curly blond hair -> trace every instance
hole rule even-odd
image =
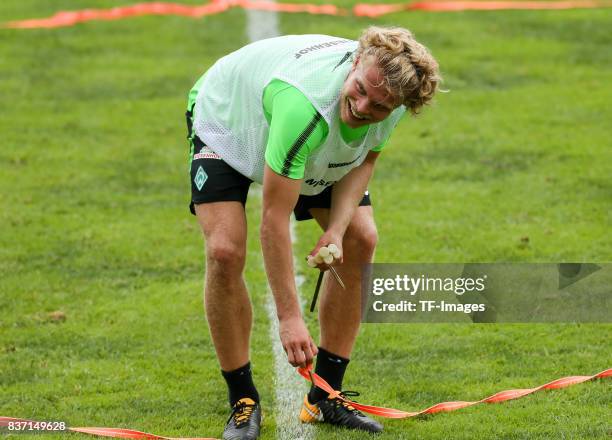
[[[364,30],[359,40],[359,46],[356,53],[357,57],[373,56],[385,79],[387,90],[393,95],[398,97],[403,105],[407,107],[413,115],[418,114],[421,108],[430,102],[442,81],[438,64],[426,47],[415,40],[413,34],[406,29],[399,27],[385,27],[371,26]]]

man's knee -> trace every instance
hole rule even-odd
[[[210,239],[206,241],[206,256],[207,266],[209,270],[214,270],[233,275],[241,272],[245,264],[246,253],[245,244],[222,238],[223,239]]]
[[[373,255],[378,241],[378,235],[376,227],[373,222],[368,222],[365,224],[359,225],[359,227],[349,228],[345,235],[343,244],[345,257],[349,256],[357,256],[361,259],[369,261]]]

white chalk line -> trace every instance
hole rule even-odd
[[[280,36],[280,33],[278,23],[278,13],[271,11],[263,11],[247,9],[246,11],[247,17],[247,34],[250,42],[258,41],[258,40]],[[270,3],[274,3],[274,1],[270,1]]]
[[[274,382],[276,399],[274,416],[276,421],[276,439],[281,440],[310,440],[314,438],[314,431],[312,426],[299,423],[298,416],[306,390],[304,382],[287,361],[287,357],[280,342],[279,333],[279,325],[276,313],[276,308],[272,293],[268,289],[266,301],[266,310],[270,324],[269,332],[274,354],[275,374]],[[248,37],[251,42],[267,38],[279,36],[278,17],[277,12],[247,10],[247,31]],[[261,198],[261,185],[254,184],[251,189],[252,195]],[[295,221],[291,219],[291,234],[292,244],[296,242]],[[295,279],[298,292],[304,281],[304,277],[296,273]],[[304,299],[299,299],[303,310],[305,305]],[[298,267],[294,256],[294,267]]]
[[[279,333],[279,324],[276,315],[276,309],[272,293],[268,292],[266,307],[270,323],[270,336],[273,346],[275,367],[276,421],[277,425],[276,432],[278,440],[306,440],[314,438],[313,426],[299,422],[298,416],[306,390],[304,381],[287,361],[287,357],[280,342]],[[296,274],[296,283],[298,292],[304,281],[304,277]],[[295,232],[294,224],[292,220],[291,227],[292,242],[294,242]],[[306,302],[300,297],[300,301],[303,311]],[[297,263],[294,257],[294,266]]]

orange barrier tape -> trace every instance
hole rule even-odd
[[[85,427],[76,427],[72,428],[68,427],[65,430],[70,431],[99,436],[119,438],[134,439],[159,440],[217,440],[213,438],[181,438],[165,437],[139,431],[127,429],[119,428]],[[9,427],[11,423],[21,423],[23,427],[27,427],[30,424],[42,423],[32,420],[8,417],[0,417],[0,427]],[[60,431],[48,431],[28,429],[22,429],[20,430],[9,430],[9,433],[13,432],[18,433],[36,433],[47,432],[51,433]]]
[[[214,0],[210,3],[198,6],[194,6],[171,3],[154,2],[150,3],[144,3],[107,9],[88,9],[76,11],[61,11],[47,18],[16,21],[7,23],[5,27],[16,28],[50,28],[70,26],[83,22],[94,20],[115,20],[137,16],[150,15],[174,15],[198,18],[223,12],[233,7],[240,7],[246,9],[251,9],[293,13],[302,12],[312,14],[343,15],[347,13],[334,5],[288,4],[256,0]]]
[[[88,9],[76,11],[61,11],[48,18],[33,19],[9,22],[4,27],[27,29],[25,28],[52,28],[70,26],[87,21],[98,20],[113,20],[146,15],[175,15],[196,18],[221,13],[233,7],[258,10],[292,13],[300,13],[334,15],[348,15],[348,11],[331,4],[316,5],[312,4],[300,4],[278,3],[261,0],[212,0],[212,3],[196,6],[158,2],[144,3],[107,9]],[[358,4],[353,7],[352,13],[356,16],[376,17],[391,13],[410,10],[433,11],[497,10],[516,9],[564,9],[587,8],[602,8],[612,6],[611,2],[600,2],[586,1],[432,1],[396,4]]]
[[[434,12],[451,12],[473,10],[483,11],[500,10],[559,10],[570,9],[603,8],[612,6],[612,3],[606,2],[584,1],[433,1],[429,2],[424,2],[393,4],[356,4],[353,9],[353,14],[357,16],[376,17],[387,14],[410,10],[416,10]]]
[[[366,405],[358,403],[339,395],[339,391],[334,390],[325,380],[312,371],[312,365],[307,368],[301,367],[297,369],[300,375],[314,384],[318,387],[339,398],[349,403],[354,407],[364,412],[388,418],[407,418],[427,414],[434,414],[440,412],[447,412],[456,410],[481,403],[498,403],[519,398],[543,389],[556,389],[563,388],[598,378],[612,377],[612,369],[608,369],[592,376],[572,376],[561,378],[535,388],[507,390],[499,392],[478,401],[458,401],[442,402],[417,412],[408,412],[396,409]]]
[[[506,390],[494,394],[478,401],[452,401],[439,403],[417,412],[409,412],[395,409],[362,404],[355,402],[342,396],[335,390],[322,378],[312,371],[312,364],[307,368],[298,368],[297,370],[300,375],[328,393],[349,403],[357,409],[367,413],[387,418],[394,418],[399,419],[413,417],[420,415],[454,411],[463,408],[482,403],[498,403],[519,398],[543,389],[556,389],[563,388],[598,378],[612,377],[612,368],[591,376],[572,376],[561,378],[535,388]],[[73,428],[69,427],[65,430],[93,435],[118,438],[153,440],[217,440],[213,438],[181,438],[165,437],[134,430],[119,428],[85,427],[77,427]],[[33,423],[38,423],[32,420],[8,417],[0,417],[0,427],[7,427],[12,423],[18,422]]]

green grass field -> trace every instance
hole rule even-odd
[[[245,12],[237,9],[199,20],[177,17],[144,17],[49,30],[0,30],[0,189],[0,416],[66,421],[70,425],[127,427],[168,436],[220,436],[227,416],[225,388],[209,337],[202,306],[203,248],[196,220],[188,213],[189,189],[184,119],[186,94],[194,81],[219,57],[247,43]],[[411,29],[439,58],[448,91],[417,119],[404,119],[384,153],[371,186],[379,233],[378,262],[610,262],[612,254],[612,107],[612,10],[595,10],[393,14],[377,20],[295,14],[279,16],[280,33],[325,33],[354,38],[370,23],[403,25]],[[414,411],[441,401],[479,399],[504,389],[533,387],[563,376],[593,374],[612,366],[612,324],[423,325],[364,324],[345,382],[346,388],[361,391],[361,402]],[[544,392],[499,405],[484,405],[427,418],[385,421],[385,433],[378,439],[606,439],[611,433],[612,384],[607,379],[556,391]],[[262,439],[276,438],[274,357],[265,307],[267,290],[258,237],[259,200],[255,196],[247,204],[250,232],[246,277],[255,309],[252,360],[266,415]],[[0,4],[0,21],[48,16],[59,10],[126,4],[118,0],[3,0]],[[296,256],[305,256],[317,240],[318,229],[310,223],[297,225]],[[365,436],[323,426],[315,429],[316,439],[359,439]],[[316,275],[303,264],[303,296],[311,297]],[[316,318],[307,314],[312,333],[317,333]]]

